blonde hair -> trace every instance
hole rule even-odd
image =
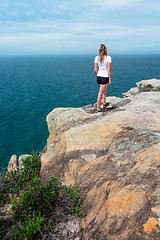
[[[100,44],[99,48],[98,49],[99,55],[99,59],[101,63],[103,63],[105,55],[106,57],[107,55],[107,49],[105,45],[106,44]]]

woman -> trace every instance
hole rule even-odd
[[[97,101],[97,112],[101,112],[100,106],[101,104],[101,98],[103,98],[103,105],[104,109],[107,105],[106,102],[106,96],[107,88],[108,84],[111,84],[111,58],[108,54],[107,56],[107,49],[105,45],[103,44],[101,44],[98,49],[99,55],[95,57],[94,64],[94,70],[95,74],[97,77],[97,83],[101,85],[100,86]],[[97,69],[99,66],[98,72],[97,74]]]

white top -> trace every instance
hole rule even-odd
[[[110,56],[108,54],[107,57],[105,55],[103,63],[100,62],[99,57],[100,56],[96,56],[94,62],[99,64],[98,65],[99,68],[97,76],[105,77],[109,77],[108,72],[108,63],[111,63],[112,61]]]

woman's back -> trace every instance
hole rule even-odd
[[[97,76],[108,77],[108,63],[112,62],[111,61],[111,58],[108,54],[106,57],[105,55],[103,62],[101,63],[99,56],[97,56],[95,57],[95,61],[93,62],[98,63],[98,66],[99,68]]]

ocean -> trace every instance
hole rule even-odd
[[[7,165],[12,155],[16,155],[29,154],[33,151],[42,151],[46,144],[49,135],[46,122],[46,117],[49,112],[58,107],[80,107],[86,105],[95,103],[98,91],[98,87],[93,69],[93,64],[95,55],[60,55],[58,56],[0,56],[0,170]],[[131,88],[136,86],[136,82],[145,79],[155,78],[160,79],[160,55],[111,55],[112,59],[112,83],[108,88],[107,96],[113,96],[122,97],[122,93],[127,91]]]

